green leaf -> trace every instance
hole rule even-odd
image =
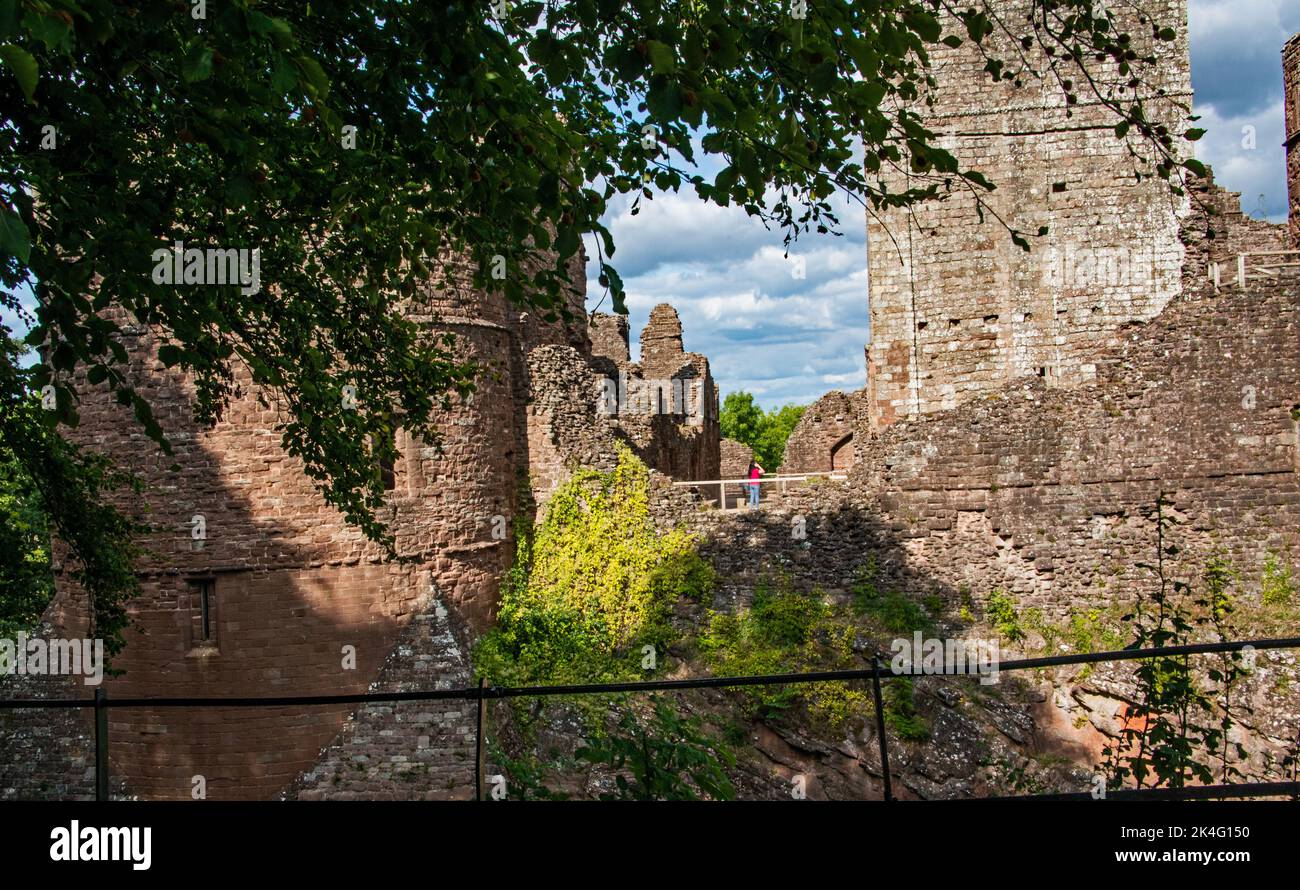
[[[24,49],[12,44],[0,45],[0,60],[15,76],[24,95],[29,103],[34,103],[34,94],[38,79],[39,68],[34,58]]]
[[[941,28],[936,18],[929,13],[919,11],[906,13],[903,20],[907,26],[921,36],[924,41],[932,43],[940,40]]]
[[[278,94],[284,94],[293,88],[297,82],[297,77],[292,67],[282,56],[272,63],[271,82],[271,88]]]
[[[195,43],[187,52],[182,64],[182,76],[185,81],[190,83],[202,81],[211,75],[213,62],[213,50],[202,43]]]
[[[717,174],[714,184],[715,188],[724,192],[730,192],[737,181],[739,172],[736,166],[732,165],[724,168]]]
[[[651,78],[651,84],[646,97],[646,105],[655,118],[665,123],[677,119],[682,107],[682,90],[676,82],[660,76],[656,76]]]
[[[24,265],[30,261],[30,238],[29,231],[20,217],[6,209],[0,208],[0,250],[9,255],[17,257]]]
[[[32,8],[27,11],[22,20],[23,27],[31,38],[40,41],[49,50],[71,51],[73,44],[73,32],[70,24],[52,14],[47,15]]]
[[[1190,128],[1182,135],[1190,141],[1198,141],[1205,135],[1206,130],[1199,128]]]
[[[673,70],[675,66],[675,55],[672,48],[662,42],[650,39],[646,44],[646,50],[651,62],[652,68],[655,73],[667,73]]]
[[[303,55],[296,58],[298,64],[308,82],[315,90],[318,98],[322,100],[328,96],[330,85],[328,78],[320,64],[313,58]]]
[[[576,252],[578,248],[579,238],[577,230],[569,225],[560,229],[558,236],[555,243],[555,250],[562,257],[566,257],[570,256]]]

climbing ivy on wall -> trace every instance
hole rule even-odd
[[[475,656],[480,669],[494,681],[574,681],[644,675],[645,646],[653,646],[659,658],[672,635],[667,619],[673,602],[683,596],[701,599],[712,589],[712,568],[697,554],[693,536],[679,529],[659,535],[649,512],[649,470],[625,445],[619,445],[617,466],[611,471],[580,469],[550,497],[540,525],[520,535],[516,562],[504,585],[497,627],[482,640]]]
[[[671,608],[682,596],[703,600],[713,589],[713,569],[697,554],[694,537],[679,529],[660,535],[650,515],[649,470],[625,445],[619,444],[617,466],[611,471],[579,469],[550,498],[539,526],[518,528],[516,560],[504,583],[497,626],[475,647],[476,668],[495,684],[564,683],[621,680],[653,675],[676,635],[669,622]],[[586,740],[572,757],[609,774],[613,789],[604,796],[635,799],[729,799],[735,793],[722,768],[735,762],[727,747],[703,728],[699,720],[677,713],[677,702],[653,699],[647,703],[625,696],[599,696],[564,703],[576,707],[559,718],[580,716]],[[510,772],[509,795],[521,798],[557,799],[568,794],[545,783],[574,770],[577,762],[541,761],[530,742],[521,753],[498,744],[493,758]],[[515,730],[528,734],[545,719],[553,702],[538,702],[517,708]]]

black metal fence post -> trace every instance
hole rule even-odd
[[[483,801],[483,768],[485,757],[485,748],[484,727],[486,707],[486,699],[484,698],[485,678],[480,676],[478,685],[477,704],[476,737],[475,776],[475,801]]]
[[[893,801],[887,747],[886,730],[884,716],[882,690],[882,685],[880,681],[880,663],[878,658],[873,656],[872,662],[873,672],[872,677],[880,752],[883,781],[884,801]]]
[[[98,687],[95,691],[95,800],[104,801],[109,800],[108,714],[108,698],[106,690]]]

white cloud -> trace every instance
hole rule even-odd
[[[1287,190],[1285,176],[1285,153],[1283,147],[1283,106],[1281,99],[1254,112],[1238,115],[1225,115],[1214,105],[1197,106],[1196,111],[1202,118],[1197,124],[1207,132],[1196,146],[1196,156],[1213,167],[1216,183],[1241,194],[1242,210],[1255,217],[1265,216],[1273,222],[1285,221],[1287,213]]]

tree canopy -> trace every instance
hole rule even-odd
[[[245,364],[261,390],[284,407],[283,446],[302,460],[326,499],[378,541],[392,540],[373,512],[384,498],[380,465],[393,457],[390,430],[398,422],[414,435],[435,435],[438,405],[472,389],[475,370],[447,339],[427,337],[405,312],[410,296],[450,257],[469,257],[477,286],[549,315],[559,314],[583,233],[594,233],[600,284],[624,311],[613,238],[601,220],[615,196],[652,200],[655,193],[689,187],[701,200],[740,206],[794,240],[801,232],[838,230],[829,199],[840,189],[872,209],[912,205],[959,187],[983,194],[995,186],[944,150],[910,105],[933,84],[928,65],[934,47],[1001,38],[1015,57],[989,56],[989,78],[1037,75],[1112,108],[1118,136],[1145,139],[1149,172],[1174,179],[1193,164],[1143,111],[1145,73],[1154,63],[1094,0],[1032,0],[1026,20],[1004,21],[984,5],[934,0],[801,0],[737,4],[676,0],[576,0],[572,2],[411,3],[404,0],[339,0],[316,4],[243,0],[0,0],[0,301],[9,313],[22,312],[16,289],[30,281],[38,299],[27,340],[44,358],[30,373],[6,372],[0,433],[15,455],[37,421],[53,437],[77,421],[77,378],[109,391],[166,450],[167,436],[126,372],[125,324],[144,324],[156,332],[160,360],[193,375],[197,419],[212,422],[230,397],[235,364]],[[260,251],[260,286],[159,281],[154,254],[179,242],[188,247]],[[919,175],[914,188],[890,193],[878,174],[903,164]],[[53,411],[14,410],[31,390],[45,391]],[[692,165],[711,155],[721,167],[707,178]],[[1022,48],[1051,47],[1039,70]],[[1144,21],[1158,40],[1174,39],[1173,29]],[[1024,246],[1032,233],[1008,232]]]
[[[753,450],[755,460],[769,473],[775,473],[783,460],[787,440],[807,407],[788,404],[767,413],[755,403],[753,395],[743,391],[731,392],[725,397],[720,413],[720,424],[722,435],[745,444]]]

